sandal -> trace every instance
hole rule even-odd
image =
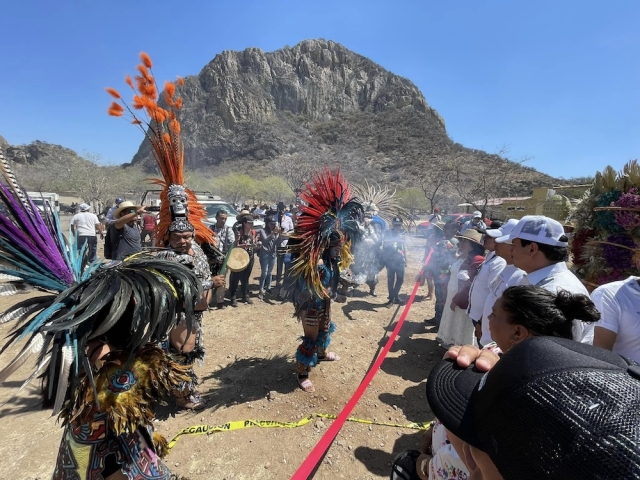
[[[298,376],[298,382],[300,387],[304,392],[311,393],[315,392],[315,389],[312,383],[308,377],[309,376]]]
[[[318,357],[318,361],[336,361],[340,360],[340,357],[334,352],[328,352],[325,356],[321,357]]]
[[[199,394],[192,394],[188,396],[176,399],[176,404],[179,408],[197,411],[206,408],[206,402],[201,398]]]

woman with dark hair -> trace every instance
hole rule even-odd
[[[515,286],[507,288],[494,304],[492,312],[489,316],[489,328],[491,332],[491,336],[501,350],[505,353],[515,345],[531,336],[551,336],[572,339],[572,330],[573,320],[580,320],[587,323],[593,323],[599,320],[600,314],[591,300],[587,295],[571,293],[561,289],[555,294],[540,287],[528,286]]]
[[[447,291],[447,300],[450,308],[444,312],[438,332],[437,341],[441,343],[443,347],[447,348],[452,345],[475,344],[474,326],[467,312],[470,288],[480,266],[484,260],[484,247],[481,242],[483,236],[477,230],[468,229],[455,237],[458,241],[458,260],[451,267],[451,274]]]
[[[572,340],[572,328],[574,318],[591,324],[600,318],[600,314],[589,297],[582,294],[573,294],[563,289],[553,293],[543,288],[528,285],[508,287],[493,305],[493,310],[488,319],[492,337],[496,343],[487,345],[485,349],[499,353],[495,348],[496,344],[504,354],[528,338],[538,336],[559,337]],[[447,473],[455,470],[459,479],[475,478],[478,469],[483,469],[489,457],[483,452],[478,452],[483,456],[459,455],[460,440],[453,434],[436,418],[431,427],[424,433],[422,451],[405,451],[394,462],[394,470],[402,462],[401,466],[406,471],[415,472],[415,476],[408,477],[428,480],[443,480],[451,478]],[[471,353],[471,347],[465,345],[463,355],[468,356],[470,363],[477,360],[480,350]],[[484,478],[503,478],[493,469],[486,469]],[[489,370],[492,364],[488,366],[485,359],[484,367],[479,370],[483,372]],[[457,363],[464,370],[464,364]],[[460,393],[458,400],[464,397]],[[391,478],[407,478],[398,476]],[[470,468],[468,461],[472,460]]]

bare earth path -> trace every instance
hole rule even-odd
[[[302,329],[291,315],[293,306],[268,299],[263,303],[254,297],[254,304],[205,313],[205,340],[207,355],[204,365],[196,369],[202,380],[201,391],[208,399],[208,409],[197,413],[180,411],[169,408],[159,410],[155,427],[169,439],[183,427],[202,424],[218,425],[233,420],[263,420],[296,421],[313,412],[337,414],[350,398],[385,342],[404,307],[386,308],[386,274],[382,271],[376,298],[366,296],[363,288],[344,304],[335,304],[332,314],[338,328],[331,349],[340,355],[341,361],[323,363],[311,373],[317,393],[307,394],[297,388],[293,358]],[[174,472],[192,479],[287,479],[292,475],[332,421],[315,419],[311,424],[293,429],[250,429],[181,438],[165,460]],[[436,331],[423,321],[433,316],[433,302],[423,301],[427,290],[422,287],[397,340],[382,367],[353,413],[354,417],[402,424],[433,419],[425,398],[424,381],[429,370],[444,352],[434,341]],[[48,412],[39,409],[36,383],[16,398],[6,403],[13,390],[20,386],[27,370],[22,370],[0,389],[0,436],[3,442],[0,469],[2,478],[29,479],[50,479],[62,430]],[[346,423],[313,478],[377,479],[389,477],[389,465],[396,452],[419,445],[420,433],[407,429]],[[409,261],[401,297],[408,298],[423,254],[424,239],[410,238]],[[0,311],[25,298],[24,294],[0,299]],[[2,355],[0,367],[7,364],[11,355]],[[0,335],[4,336],[10,329],[2,325]],[[272,399],[268,400],[269,392],[276,392]],[[257,265],[253,276],[260,273]]]

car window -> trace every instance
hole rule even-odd
[[[234,217],[238,215],[238,213],[230,204],[226,203],[219,203],[215,204],[210,204],[204,205],[207,212],[207,218],[215,217],[219,210],[223,209],[227,212],[229,216],[234,216]]]

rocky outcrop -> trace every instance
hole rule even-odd
[[[339,115],[379,114],[393,110],[401,110],[422,119],[424,129],[448,139],[443,120],[411,82],[388,71],[368,59],[349,50],[338,43],[322,40],[306,40],[291,48],[287,47],[273,52],[265,52],[256,48],[249,48],[243,51],[225,51],[219,54],[196,76],[186,77],[184,86],[179,90],[184,102],[181,118],[186,164],[195,168],[241,158],[273,158],[286,152],[291,144],[299,141],[285,125],[292,118],[302,125],[332,121]],[[144,141],[132,163],[150,161],[149,145]]]
[[[74,151],[59,145],[49,143],[37,140],[27,145],[11,145],[2,137],[0,137],[0,147],[7,159],[18,164],[26,165],[35,164],[46,159],[57,161],[62,164],[70,160],[74,160],[79,158],[78,154]]]

